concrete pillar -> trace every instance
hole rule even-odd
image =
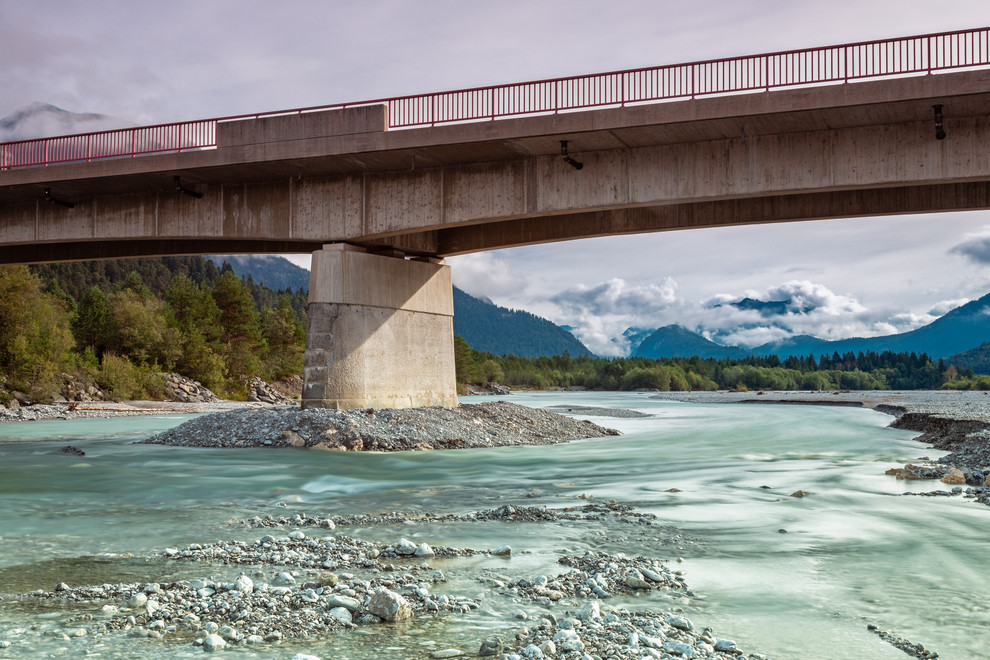
[[[303,408],[397,408],[457,405],[453,343],[453,304],[450,268],[440,260],[423,261],[369,254],[360,247],[335,243],[313,253],[304,370]]]

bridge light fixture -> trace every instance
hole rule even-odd
[[[180,180],[180,176],[176,175],[174,178],[174,182],[176,191],[188,196],[198,199],[202,198],[203,194],[195,191],[182,185]]]
[[[74,203],[54,198],[51,195],[51,187],[45,187],[44,189],[43,196],[44,200],[52,204],[66,208],[74,208]]]
[[[946,133],[943,124],[943,104],[937,104],[932,106],[934,111],[934,118],[936,133],[936,140],[944,140],[946,137]]]
[[[568,154],[567,146],[568,142],[567,140],[560,140],[561,148],[561,156],[564,162],[570,165],[577,170],[581,170],[583,167],[583,163],[577,161],[570,157]]]

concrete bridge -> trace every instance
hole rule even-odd
[[[0,144],[0,264],[137,256],[255,252],[313,252],[303,406],[394,407],[455,404],[450,273],[442,257],[498,248],[597,236],[743,224],[990,208],[990,61],[990,27],[966,31],[350,104]]]

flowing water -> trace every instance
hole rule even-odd
[[[676,560],[697,597],[649,604],[658,608],[681,607],[696,623],[737,641],[742,649],[782,659],[907,658],[866,629],[871,623],[937,651],[944,660],[990,658],[990,610],[984,606],[990,568],[985,556],[990,529],[990,509],[961,498],[903,497],[904,490],[933,491],[941,484],[897,481],[883,470],[936,452],[913,441],[914,433],[885,428],[891,418],[866,409],[790,406],[698,405],[655,400],[644,394],[515,394],[510,401],[532,406],[571,405],[628,408],[652,415],[645,418],[584,417],[621,430],[624,435],[554,446],[383,454],[260,449],[210,450],[131,444],[188,417],[148,417],[0,424],[0,639],[15,642],[0,655],[15,658],[94,652],[105,658],[203,657],[193,646],[109,635],[68,640],[25,633],[33,626],[56,630],[80,611],[33,607],[11,594],[51,588],[60,580],[72,585],[173,580],[224,570],[150,559],[160,549],[226,538],[256,539],[266,532],[225,525],[229,519],[303,512],[310,515],[420,511],[467,513],[505,504],[579,506],[581,495],[631,504],[679,530],[645,533],[636,526],[493,522],[335,530],[370,540],[394,542],[401,536],[433,544],[488,548],[511,544],[512,559],[476,559],[445,567],[459,593],[486,599],[478,613],[436,624],[431,630],[394,630],[386,640],[350,634],[308,645],[227,650],[231,657],[289,658],[298,650],[328,657],[376,658],[386,643],[389,657],[418,657],[431,649],[459,644],[468,653],[491,630],[511,639],[513,605],[492,596],[472,575],[493,565],[521,576],[559,572],[556,556],[592,549]],[[67,443],[86,451],[84,458],[56,452]],[[798,489],[812,493],[801,499],[789,496]]]

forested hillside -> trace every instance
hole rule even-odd
[[[198,381],[221,395],[236,398],[246,395],[246,385],[254,375],[271,380],[302,373],[306,295],[300,291],[275,291],[236,276],[229,266],[220,267],[200,256],[43,265],[0,267],[0,356],[0,400],[9,400],[15,390],[27,393],[32,400],[46,401],[63,393],[70,382],[91,382],[117,398],[156,398],[163,394],[162,372],[174,371]]]
[[[548,320],[524,311],[510,310],[473,297],[454,286],[453,293],[454,315],[454,332],[462,337],[472,348],[500,355],[517,355],[525,357],[535,357],[568,354],[574,356],[590,355],[590,351],[569,332]]]

